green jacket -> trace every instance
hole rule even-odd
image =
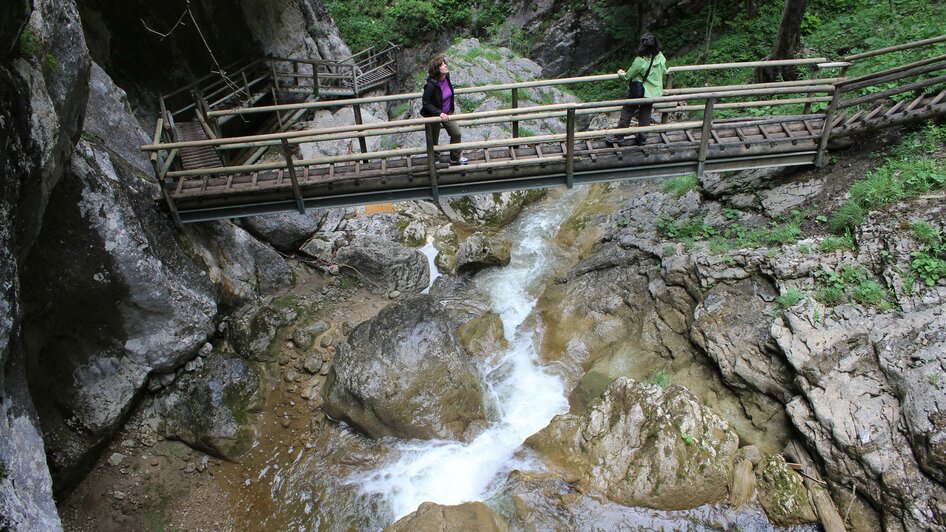
[[[660,97],[663,93],[663,81],[667,68],[666,60],[663,54],[658,52],[653,61],[653,65],[647,79],[643,80],[645,97],[650,98]],[[648,68],[650,61],[650,57],[636,57],[631,66],[624,74],[620,75],[621,79],[627,81],[636,80],[641,81]]]

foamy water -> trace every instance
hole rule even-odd
[[[415,441],[399,443],[397,449],[398,460],[358,480],[362,494],[382,497],[390,509],[390,518],[395,520],[413,511],[425,500],[447,505],[487,499],[512,469],[526,469],[531,465],[522,462],[514,456],[525,439],[547,425],[554,416],[568,410],[563,382],[541,366],[535,347],[536,338],[533,330],[523,324],[535,305],[539,291],[552,272],[554,244],[551,240],[573,203],[567,197],[544,204],[526,213],[511,234],[516,234],[510,266],[482,273],[477,280],[478,287],[490,296],[493,311],[500,315],[509,347],[505,352],[495,353],[478,367],[489,402],[496,407],[496,419],[491,419],[489,428],[469,443],[446,441]]]

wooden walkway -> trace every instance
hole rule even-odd
[[[755,85],[669,89],[663,97],[643,101],[653,103],[659,116],[675,118],[649,127],[580,132],[576,117],[615,112],[624,101],[550,105],[455,115],[460,124],[506,123],[512,137],[458,144],[470,162],[465,165],[445,165],[449,145],[434,146],[429,136],[429,125],[438,119],[416,119],[364,125],[360,118],[360,104],[417,98],[418,94],[338,101],[333,105],[352,105],[357,115],[353,126],[201,140],[155,143],[148,148],[164,186],[161,201],[178,224],[275,212],[440,197],[622,180],[722,172],[755,168],[823,164],[830,140],[946,115],[946,56],[941,55],[852,78],[843,77],[853,61],[828,62],[824,57],[794,63],[819,65],[811,79]],[[292,145],[308,142],[357,138],[362,153],[306,160],[294,158]],[[363,139],[368,136],[421,131],[428,130],[428,145],[368,153]],[[242,150],[276,149],[284,156],[282,161],[252,164],[215,165],[206,151],[219,154]],[[206,111],[209,121],[238,114],[299,112],[329,105],[326,101]],[[511,90],[516,104],[516,91],[532,87],[613,79],[611,75],[459,89],[457,93]],[[518,123],[558,117],[565,126],[561,134],[520,137]],[[646,131],[648,139],[644,146],[607,144],[603,137],[616,133],[633,134]],[[946,42],[946,36],[844,58],[859,59]],[[679,70],[742,68],[768,63],[751,63],[675,67]],[[790,109],[794,112],[756,117],[758,109]],[[834,71],[837,77],[817,79],[822,71]],[[174,163],[174,149],[180,150],[179,161]],[[195,165],[197,148],[203,160]]]

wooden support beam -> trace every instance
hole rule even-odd
[[[360,105],[356,103],[352,105],[354,116],[355,123],[359,126],[363,125],[363,119]],[[359,135],[358,139],[360,151],[362,153],[367,153],[368,151],[366,143],[366,139],[364,135]]]
[[[513,109],[518,109],[518,88],[511,88],[511,98],[512,96],[511,107]],[[519,120],[512,120],[512,138],[519,138],[520,133],[519,128]]]
[[[818,167],[824,167],[827,163],[826,152],[831,132],[834,126],[835,115],[839,108],[841,101],[842,91],[837,90],[826,112],[823,124],[822,132],[815,164]]]
[[[708,98],[705,104],[703,122],[701,130],[701,135],[700,144],[698,152],[697,177],[700,178],[704,177],[705,163],[707,158],[709,143],[711,137],[713,120],[713,108],[715,101],[713,98]]]
[[[305,208],[300,188],[298,182],[295,167],[292,161],[291,153],[289,145],[287,141],[283,139],[282,144],[282,148],[290,177],[294,195],[296,200],[297,208],[300,214],[305,214]]]
[[[575,109],[568,109],[566,113],[566,162],[566,187],[571,190],[574,185],[574,146],[575,140],[574,136],[575,132]]]
[[[430,182],[432,198],[434,202],[439,202],[439,193],[437,181],[436,156],[434,149],[435,140],[433,136],[433,124],[429,123],[426,126],[426,142],[428,162],[428,166]]]

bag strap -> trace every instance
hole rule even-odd
[[[641,83],[646,82],[646,81],[649,76],[649,71],[650,73],[655,57],[656,54],[651,56],[650,62],[647,70],[641,81],[643,82]]]

